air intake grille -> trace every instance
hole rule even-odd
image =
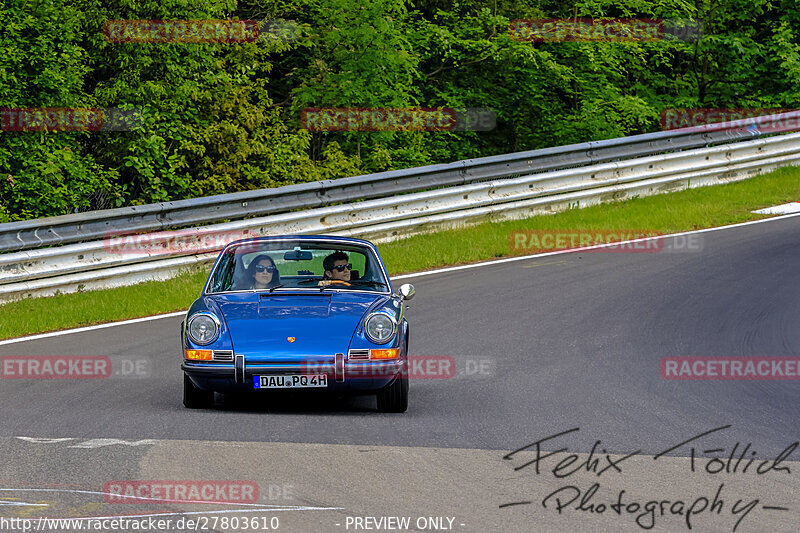
[[[369,349],[350,349],[348,353],[348,360],[369,360],[370,356],[370,352]]]
[[[213,350],[213,354],[212,357],[214,361],[224,361],[231,362],[234,360],[233,351],[231,350]]]

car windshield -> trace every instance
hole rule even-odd
[[[354,244],[307,241],[256,241],[242,243],[228,248],[212,273],[207,293],[254,290],[313,289],[319,290],[336,289],[389,292],[389,285],[377,256],[370,248]]]

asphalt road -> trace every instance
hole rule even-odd
[[[799,439],[797,380],[679,381],[660,377],[661,358],[679,356],[800,357],[800,217],[790,218],[666,240],[665,250],[647,253],[568,253],[411,278],[418,292],[407,315],[411,324],[410,354],[455,361],[457,373],[412,380],[408,413],[397,415],[378,414],[372,397],[325,401],[296,398],[219,405],[215,410],[187,411],[181,404],[179,317],[0,346],[0,356],[94,355],[111,357],[117,370],[134,375],[82,380],[0,380],[0,451],[5,459],[0,474],[9,495],[5,507],[0,489],[0,516],[81,516],[122,511],[97,501],[98,496],[73,492],[47,493],[47,513],[7,502],[34,503],[23,488],[99,491],[111,479],[253,479],[261,486],[262,504],[286,505],[281,531],[357,531],[346,519],[364,515],[454,516],[452,531],[640,530],[632,515],[544,509],[539,500],[565,483],[545,469],[532,476],[534,465],[516,470],[526,452],[503,461],[503,454],[574,427],[580,429],[544,443],[542,449],[584,452],[607,450],[611,454],[637,453],[624,472],[586,473],[584,489],[595,479],[651,500],[672,491],[674,498],[697,493],[711,500],[721,480],[733,500],[757,499],[788,510],[757,509],[744,518],[736,531],[794,531],[800,511],[800,486],[793,462],[789,472],[711,474],[688,469],[691,446],[681,446],[654,463],[651,457],[712,428],[728,427],[696,441],[698,457],[735,454],[750,442],[746,458],[773,459]],[[738,516],[726,509],[716,515],[696,516],[704,531],[731,531]],[[655,523],[655,531],[687,531],[683,516],[663,516]],[[427,522],[405,530],[444,530]],[[160,505],[175,513],[186,508],[174,502]],[[551,470],[559,459],[542,460]],[[133,373],[137,361],[146,377]],[[133,506],[139,511],[155,512],[147,506]],[[786,461],[799,459],[790,449]],[[532,504],[501,505],[531,500]]]

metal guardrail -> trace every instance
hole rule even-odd
[[[740,126],[734,123],[722,130],[713,125],[605,140],[408,169],[252,191],[82,213],[32,220],[0,224],[0,252],[23,250],[99,239],[110,233],[129,232],[147,232],[286,212],[298,209],[308,209],[361,200],[417,192],[434,188],[463,185],[480,181],[554,170],[732,142],[753,137],[747,130],[748,124],[744,120]]]
[[[244,213],[252,197],[267,215],[191,229],[198,236],[238,233],[252,235],[307,233],[331,233],[362,236],[381,241],[421,232],[488,220],[519,218],[607,201],[747,178],[778,166],[800,162],[800,133],[754,139],[744,126],[733,129],[694,132],[673,136],[666,132],[406,170],[171,203],[0,225],[0,237],[11,235],[3,226],[26,224],[41,229],[68,228],[73,239],[86,235],[109,236],[120,223],[126,232],[142,229],[123,225],[131,221],[131,210],[148,208],[134,215],[144,226],[177,227],[207,219],[233,218],[232,213]],[[149,234],[149,242],[126,251],[115,247],[111,238],[0,254],[0,302],[24,296],[126,285],[152,279],[165,279],[185,268],[213,260],[218,252],[168,251],[158,245],[160,232]],[[310,205],[303,205],[287,191],[300,191],[300,198],[317,195]],[[339,203],[360,189],[368,192],[352,199],[372,198],[352,203]],[[201,214],[200,205],[221,207],[216,212]],[[666,144],[681,149],[664,154]],[[177,211],[163,211],[163,207],[178,205]],[[306,210],[286,212],[286,205]],[[74,226],[59,223],[69,217]],[[81,225],[74,225],[75,218],[84,217]],[[733,143],[720,144],[725,139]]]

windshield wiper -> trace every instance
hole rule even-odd
[[[250,291],[254,293],[267,290],[271,294],[275,289],[280,288],[285,286],[285,284],[280,284],[275,286],[261,289],[255,288],[250,289]]]

